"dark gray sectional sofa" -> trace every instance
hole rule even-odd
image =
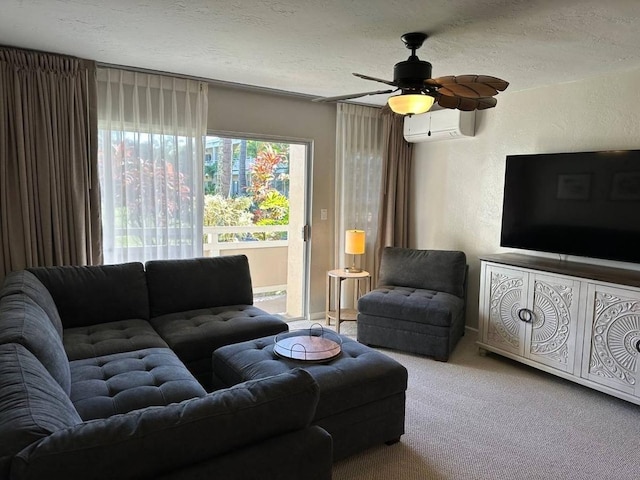
[[[246,256],[160,261],[105,266],[36,268],[9,274],[0,293],[0,479],[114,479],[187,479],[210,478],[241,479],[331,479],[332,439],[326,431],[311,424],[319,398],[318,384],[310,374],[301,369],[211,392],[211,354],[220,346],[287,331],[286,323],[252,305],[251,280]]]

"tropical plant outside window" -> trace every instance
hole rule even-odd
[[[208,136],[205,143],[204,182],[204,226],[265,226],[289,224],[289,144],[246,139],[236,139]],[[219,241],[231,242],[263,240],[287,240],[287,229],[281,231],[230,233],[220,235]]]
[[[190,214],[195,206],[191,201],[191,190],[184,171],[178,171],[173,162],[164,158],[180,159],[189,139],[182,137],[152,135],[138,132],[117,132],[101,131],[99,137],[99,157],[100,171],[103,175],[108,172],[112,183],[108,187],[106,181],[102,181],[103,188],[112,189],[114,202],[119,206],[115,210],[115,225],[139,228],[146,227],[180,227],[180,212]],[[116,239],[121,246],[143,241],[134,237]],[[105,149],[111,150],[110,165],[105,165]]]

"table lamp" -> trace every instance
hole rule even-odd
[[[361,255],[365,253],[365,231],[353,229],[346,231],[345,242],[345,253],[353,255],[353,262],[351,267],[346,267],[344,271],[351,273],[357,273],[362,272],[362,269],[355,267],[355,255]]]

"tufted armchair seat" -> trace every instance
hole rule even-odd
[[[447,361],[459,339],[464,333],[467,265],[464,252],[456,251],[428,250],[388,247],[383,250],[378,287],[361,297],[358,302],[358,320],[357,338],[361,343],[390,348],[433,357],[441,361]]]

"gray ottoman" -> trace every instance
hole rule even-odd
[[[230,345],[219,348],[213,352],[213,366],[214,382],[221,386],[230,386],[247,380],[271,376],[301,367],[308,371],[318,383],[320,388],[320,397],[313,423],[328,431],[333,438],[334,460],[341,459],[372,446],[384,443],[390,444],[398,441],[404,432],[405,404],[405,394],[407,386],[407,371],[404,366],[385,355],[344,336],[341,355],[326,363],[309,363],[281,358],[273,352],[274,335],[258,339]]]

